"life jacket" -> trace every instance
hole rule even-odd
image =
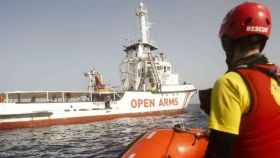
[[[278,86],[280,86],[280,82],[278,74],[278,69],[276,65],[270,64],[258,64],[254,66],[249,68],[240,68],[236,70],[242,77],[247,85],[250,92],[251,98],[251,103],[249,112],[248,112],[242,116],[239,132],[239,134],[232,150],[233,158],[280,158],[280,105],[278,105],[271,91],[271,82],[273,77],[278,83]]]

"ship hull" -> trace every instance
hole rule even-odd
[[[124,96],[120,100],[111,102],[109,107],[105,107],[105,102],[94,102],[48,103],[1,103],[0,116],[0,129],[29,128],[50,126],[53,125],[62,125],[86,123],[109,120],[125,117],[135,117],[159,115],[169,115],[181,113],[185,110],[192,96],[195,92],[195,90],[187,90],[189,91],[179,92],[153,93],[149,92],[125,92]]]
[[[167,110],[161,111],[147,112],[131,113],[119,114],[109,115],[95,116],[75,117],[64,118],[52,119],[46,119],[38,120],[26,121],[6,122],[0,124],[0,129],[9,129],[22,128],[26,128],[45,127],[55,125],[62,125],[79,124],[95,122],[102,121],[111,120],[119,118],[131,117],[142,117],[149,116],[168,115],[174,115],[183,113],[184,111],[183,109],[180,109],[176,110]]]

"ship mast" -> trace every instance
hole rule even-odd
[[[142,2],[140,2],[140,4],[137,10],[136,15],[137,15],[139,19],[140,31],[140,38],[138,43],[138,47],[137,56],[141,58],[147,57],[147,53],[150,53],[150,50],[156,49],[151,43],[149,38],[150,32],[150,28],[148,20],[148,12],[146,8],[144,7],[144,3]]]
[[[139,40],[132,44],[126,47],[124,51],[127,53],[127,57],[126,61],[129,61],[130,63],[124,62],[127,63],[126,67],[126,71],[125,69],[126,74],[124,73],[123,81],[125,89],[131,89],[138,90],[145,89],[145,83],[144,83],[147,78],[152,78],[154,84],[155,83],[157,88],[161,87],[160,86],[160,81],[158,73],[155,66],[153,53],[151,52],[157,49],[152,43],[150,40],[150,26],[148,20],[148,12],[146,8],[145,9],[144,4],[142,1],[136,11],[136,16],[137,16],[139,20],[140,36]],[[153,75],[149,77],[148,76],[149,74]]]
[[[144,7],[144,6],[143,2],[141,2],[137,11],[136,14],[139,18],[140,29],[141,33],[141,42],[144,43],[149,43],[148,34],[149,36],[149,27],[147,23],[147,16],[148,12]]]

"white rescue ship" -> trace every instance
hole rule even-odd
[[[157,49],[150,40],[149,35],[149,29],[147,18],[147,11],[141,2],[136,14],[139,19],[141,38],[136,42],[126,47],[124,51],[125,57],[120,65],[121,81],[121,85],[118,90],[105,86],[99,73],[93,69],[84,75],[89,78],[89,86],[87,91],[30,91],[0,92],[0,129],[6,129],[30,127],[38,127],[63,124],[85,123],[112,119],[122,117],[129,117],[166,114],[173,114],[182,112],[187,106],[192,96],[196,91],[195,87],[191,84],[179,84],[179,76],[173,72],[173,68],[171,64],[163,53],[153,53]]]

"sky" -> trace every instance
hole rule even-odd
[[[119,65],[125,54],[123,50],[128,41],[138,40],[139,35],[138,20],[135,14],[136,9],[141,1],[137,0],[39,0],[1,0],[0,5],[0,66],[1,70],[0,81],[0,92],[7,91],[59,90],[86,90],[88,82],[83,74],[93,67],[102,74],[105,81],[110,87],[120,85]],[[239,0],[213,0],[209,1],[199,0],[142,0],[149,11],[149,19],[152,24],[151,37],[159,49],[158,52],[164,52],[173,64],[175,70],[180,76],[180,80],[194,84],[196,88],[201,89],[212,87],[216,79],[226,71],[225,57],[218,36],[219,27],[225,15],[229,10],[243,1]],[[273,21],[272,35],[268,42],[264,52],[274,63],[280,64],[280,17],[280,0],[265,0],[256,2],[264,3],[271,9]]]

